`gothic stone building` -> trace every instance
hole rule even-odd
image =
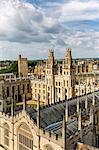
[[[70,98],[75,96],[75,71],[74,67],[72,63],[71,49],[68,48],[67,51],[65,61],[64,60],[62,65],[60,65],[55,63],[54,55],[54,51],[52,50],[49,51],[49,54],[48,59],[45,66],[44,71],[45,71],[45,75],[43,75],[39,78],[38,79],[35,75],[34,77],[31,81],[32,95],[32,99],[36,99],[37,97],[38,92],[40,96],[40,100],[46,103],[47,104],[56,103],[54,102],[60,101],[65,99]]]
[[[14,99],[15,99],[16,102],[21,102],[23,99],[24,93],[26,96],[26,98],[27,100],[31,99],[31,93],[30,80],[27,78],[22,77],[18,78],[14,75],[13,77],[8,78],[4,78],[0,80],[0,99],[5,100],[9,103],[11,103],[11,100]]]
[[[23,101],[23,110],[17,111],[15,111],[14,101],[13,99],[12,104],[11,113],[2,111],[0,113],[0,147],[4,150],[4,149],[9,150],[71,150],[76,149],[76,145],[78,141],[82,143],[88,144],[99,148],[99,91],[94,92],[96,93],[92,93],[85,96],[79,97],[70,101],[57,102],[57,103],[40,108],[39,101],[39,96],[38,99],[38,105],[37,110],[36,110],[31,107],[27,107],[25,99]],[[3,106],[1,105],[0,105],[1,108]],[[94,107],[94,112],[93,110]]]

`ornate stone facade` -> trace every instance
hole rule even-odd
[[[74,67],[72,63],[71,49],[68,48],[67,51],[65,60],[64,60],[62,65],[60,64],[56,64],[54,56],[54,51],[52,50],[49,51],[49,54],[48,59],[46,63],[46,65],[44,69],[45,74],[38,78],[35,75],[34,77],[31,81],[32,93],[32,99],[36,99],[38,92],[40,95],[40,100],[44,102],[46,104],[50,104],[55,102],[60,101],[64,99],[70,98],[75,96],[75,71]]]
[[[85,108],[83,107],[83,103],[87,103],[86,102],[85,96],[80,97],[79,100],[80,103],[78,111],[75,109],[78,104],[78,98],[74,99],[72,99],[67,104],[67,101],[60,102],[53,105],[52,105],[42,108],[39,107],[39,98],[38,101],[38,109],[37,111],[30,107],[23,107],[23,110],[19,111],[13,111],[14,109],[14,105],[12,105],[11,114],[9,113],[0,112],[0,144],[2,145],[2,149],[4,148],[3,147],[8,150],[61,150],[67,150],[76,149],[76,145],[78,141],[81,142],[95,146],[99,147],[99,116],[98,118],[99,110],[99,106],[98,108],[99,100],[99,91],[98,91],[94,93],[95,97],[95,104],[93,105],[92,100],[93,102],[93,93],[88,95],[87,94],[88,106],[89,107]],[[94,108],[94,111],[92,111],[93,108],[88,104],[92,104]],[[25,104],[25,100],[24,102],[23,106]]]

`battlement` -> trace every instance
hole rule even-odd
[[[62,136],[60,136],[57,134],[46,131],[44,129],[40,129],[40,136],[41,136],[48,139],[49,140],[55,143],[58,143],[60,146],[62,142]]]
[[[3,112],[0,112],[0,117],[11,121],[12,120],[12,116]]]

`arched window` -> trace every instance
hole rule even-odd
[[[51,145],[48,144],[44,146],[44,150],[54,150]]]
[[[7,123],[5,123],[4,126],[4,144],[6,149],[8,150],[9,148],[9,127]]]
[[[18,132],[18,150],[33,150],[33,137],[31,132],[28,126],[24,123],[19,127]]]

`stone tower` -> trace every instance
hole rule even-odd
[[[67,63],[69,67],[70,66],[71,68],[72,64],[72,60],[71,49],[69,48],[67,48],[66,59],[66,65]]]
[[[72,59],[71,50],[70,48],[67,48],[65,60],[63,63],[62,74],[64,78],[65,86],[64,87],[67,94],[66,93],[68,99],[69,98],[76,96],[75,95],[75,69],[72,63]]]
[[[21,55],[19,55],[18,60],[18,71],[19,77],[23,77],[21,76],[26,77],[28,76],[28,63],[27,58],[21,58]]]
[[[46,76],[47,88],[47,94],[48,104],[54,103],[55,97],[55,89],[54,82],[55,84],[54,77],[54,52],[51,48],[51,50],[49,50],[49,54],[48,59],[46,63],[46,70],[45,68],[46,72]]]

